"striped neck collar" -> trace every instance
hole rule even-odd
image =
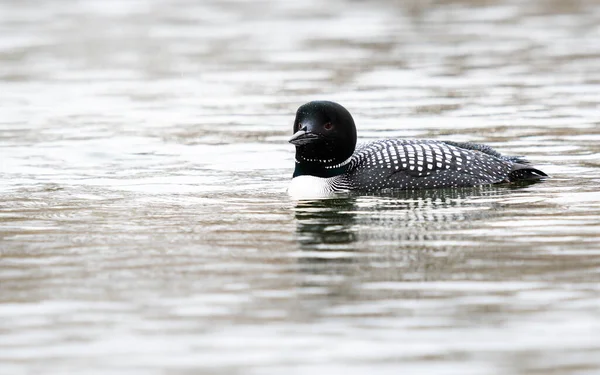
[[[350,157],[343,162],[333,165],[326,165],[327,161],[320,162],[316,160],[306,160],[299,161],[297,158],[295,161],[295,168],[294,172],[293,177],[304,175],[308,175],[327,178],[332,177],[343,174],[348,170],[352,157]]]

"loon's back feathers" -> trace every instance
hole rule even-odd
[[[527,165],[527,161],[519,156],[504,156],[489,146],[475,143],[429,140],[383,139],[360,145],[356,149],[356,129],[352,118],[348,111],[337,103],[329,102],[311,102],[299,107],[294,125],[294,134],[290,142],[296,145],[296,167],[292,183],[303,181],[316,181],[297,177],[310,176],[319,179],[319,190],[336,191],[346,190],[359,191],[374,191],[392,189],[402,190],[453,187],[465,187],[522,180],[539,179],[548,176],[543,172]],[[294,190],[303,190],[311,186],[302,185]]]
[[[384,189],[420,189],[450,187],[462,187],[513,181],[520,179],[530,179],[543,176],[543,172],[524,165],[513,162],[487,146],[481,150],[475,149],[484,145],[466,144],[467,147],[458,147],[465,145],[432,140],[385,139],[364,144],[352,155],[343,185],[349,190],[374,191]]]

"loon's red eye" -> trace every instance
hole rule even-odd
[[[333,128],[333,124],[329,122],[325,124],[324,125],[324,129],[327,130],[331,130]]]

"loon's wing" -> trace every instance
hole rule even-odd
[[[529,166],[530,162],[522,156],[515,156],[503,155],[488,145],[468,142],[462,142],[444,141],[444,143],[464,149],[478,151],[495,157],[508,162],[514,163],[507,178],[510,181],[538,179],[549,176],[541,170]]]
[[[443,143],[467,150],[472,150],[481,152],[501,159],[506,161],[523,164],[530,164],[523,156],[515,156],[503,155],[499,152],[494,149],[490,146],[484,144],[465,142],[443,141]]]

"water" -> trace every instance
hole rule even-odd
[[[8,374],[71,373],[352,374],[356,373],[481,374],[595,374],[600,372],[600,70],[600,3],[591,1],[404,1],[261,2],[227,1],[4,1],[0,6],[0,372]],[[389,137],[418,137],[487,143],[507,154],[525,155],[553,179],[529,186],[501,186],[295,202],[284,193],[293,169],[293,147],[287,143],[296,107],[314,98],[340,101],[354,114],[361,140]]]

